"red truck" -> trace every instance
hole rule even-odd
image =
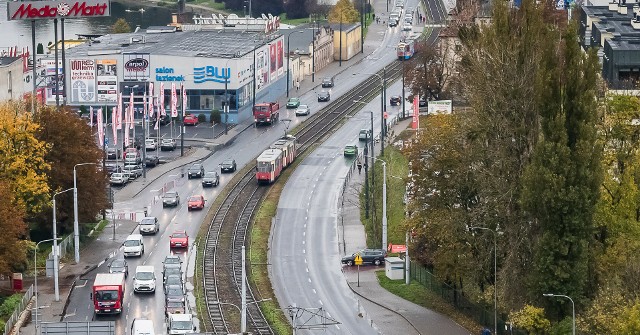
[[[256,125],[265,124],[272,124],[278,120],[279,116],[279,112],[280,106],[278,102],[266,102],[262,103],[256,104],[253,110],[254,120]]]
[[[96,275],[92,290],[92,298],[94,305],[94,310],[95,314],[120,314],[123,310],[123,300],[125,292],[125,273],[100,273]]]

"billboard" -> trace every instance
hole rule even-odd
[[[47,103],[54,103],[58,94],[60,101],[62,101],[64,92],[64,78],[62,73],[63,69],[62,61],[58,59],[58,93],[55,88],[56,84],[56,78],[55,74],[56,68],[54,59],[43,59],[39,60],[40,63],[37,69],[38,76],[43,81],[38,85],[45,86],[45,94]]]
[[[440,101],[429,101],[428,104],[428,114],[432,115],[435,114],[451,114],[452,112],[452,100],[442,100]]]
[[[123,59],[124,63],[123,68],[123,81],[145,81],[149,80],[150,74],[150,54],[130,53],[132,54],[123,54]]]
[[[110,16],[110,0],[94,0],[66,1],[55,0],[53,1],[7,1],[7,20],[21,20],[54,19],[56,18],[65,19],[100,17]]]
[[[91,59],[73,59],[69,61],[70,70],[69,73],[71,97],[70,102],[73,103],[80,103],[95,102],[96,98],[96,62]]]
[[[102,103],[117,103],[117,60],[113,59],[96,60],[97,76],[97,102]]]
[[[270,46],[269,44],[270,54],[269,60],[270,68],[270,80],[272,81],[276,79],[277,73],[277,47],[275,44],[271,44]]]
[[[277,42],[277,66],[278,76],[279,76],[283,75],[284,71],[284,63],[283,58],[284,53],[283,46],[283,41],[284,40],[280,39]]]
[[[269,46],[260,49],[256,51],[256,62],[255,66],[256,72],[255,77],[256,75],[256,92],[259,91],[266,86],[269,82],[269,64],[268,60]]]

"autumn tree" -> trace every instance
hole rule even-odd
[[[339,0],[331,9],[328,16],[328,21],[331,23],[340,23],[338,22],[347,23],[354,23],[360,21],[360,15],[358,10],[354,7],[353,3],[349,0]]]
[[[49,147],[46,142],[38,139],[35,135],[39,127],[31,118],[25,104],[21,102],[11,101],[0,105],[0,150],[0,154],[3,158],[0,162],[0,180],[6,182],[12,193],[13,205],[24,211],[28,215],[41,211],[49,200],[50,192],[48,185],[48,174],[50,167],[49,163],[44,160]]]
[[[25,240],[28,231],[24,220],[25,216],[25,210],[20,206],[15,206],[16,200],[16,194],[13,193],[12,188],[8,182],[0,179],[0,229],[3,233],[3,237],[0,240],[0,274],[6,275],[17,270],[22,270],[21,267],[26,261],[27,253]]]
[[[120,18],[116,20],[116,21],[111,27],[111,32],[115,34],[124,33],[130,33],[132,30],[128,22],[123,18]]]
[[[427,45],[427,41],[421,41],[419,47],[420,52],[416,53],[413,58],[405,62],[405,84],[410,87],[413,93],[423,96],[429,100],[434,100],[451,98],[452,94],[449,90],[449,80],[455,70],[455,60],[451,58],[453,53],[450,46],[447,41],[442,39],[433,46]]]
[[[50,189],[60,191],[73,187],[73,169],[76,164],[85,163],[94,163],[96,164],[77,167],[78,207],[79,222],[94,222],[97,214],[107,206],[106,191],[106,177],[100,168],[103,155],[101,148],[97,146],[92,130],[86,122],[77,116],[75,112],[65,109],[58,111],[50,107],[39,108],[36,120],[40,126],[37,137],[51,145],[51,149],[46,156],[46,161],[51,165],[50,180]],[[73,230],[73,192],[67,192],[56,197],[58,218],[58,226],[62,233]],[[51,222],[51,208],[41,214],[41,222]],[[50,224],[39,228],[50,232]]]

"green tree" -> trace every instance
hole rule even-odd
[[[545,309],[526,304],[521,310],[510,313],[509,318],[513,323],[514,326],[520,329],[526,330],[530,335],[543,334],[547,334],[551,327],[550,321],[544,317],[544,310]]]
[[[538,297],[545,293],[560,293],[569,295],[578,302],[590,295],[589,290],[593,287],[588,275],[594,260],[588,249],[593,245],[593,218],[602,178],[600,155],[602,149],[598,141],[596,129],[597,115],[596,89],[598,78],[598,61],[595,52],[583,53],[578,44],[576,27],[572,24],[564,35],[555,57],[549,57],[544,64],[546,73],[540,101],[541,135],[532,155],[532,163],[527,167],[524,177],[523,204],[532,219],[530,223],[539,233],[539,237],[533,240],[534,256],[531,273],[528,277],[533,297]],[[571,304],[563,300],[550,299],[543,302],[554,316],[562,317],[571,313]]]
[[[111,32],[115,34],[124,33],[128,33],[132,31],[130,26],[128,22],[123,18],[120,18],[116,20],[116,21],[111,27]]]
[[[49,184],[51,189],[58,191],[73,187],[73,169],[76,164],[85,163],[95,163],[97,164],[77,167],[78,206],[79,222],[95,222],[96,215],[107,206],[106,190],[107,182],[106,176],[101,169],[103,154],[101,148],[97,146],[95,138],[89,125],[74,112],[66,109],[57,112],[55,108],[44,107],[39,109],[35,120],[39,123],[40,129],[37,134],[39,139],[50,144],[52,148],[46,156],[46,161],[51,165],[50,180]],[[56,197],[59,229],[63,232],[71,231],[73,227],[73,192],[67,192]],[[40,222],[51,222],[51,208],[40,214]],[[49,231],[51,226],[48,224],[40,228]]]
[[[357,11],[353,4],[350,0],[339,0],[331,9],[328,16],[328,21],[331,23],[337,23],[341,22],[346,23],[354,23],[360,21],[360,15],[358,9]]]

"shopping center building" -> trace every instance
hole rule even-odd
[[[145,96],[153,96],[155,106],[159,105],[161,84],[164,88],[164,105],[168,115],[171,110],[171,86],[175,83],[179,111],[182,105],[180,88],[184,87],[187,99],[186,113],[209,115],[214,109],[223,112],[226,91],[229,101],[228,123],[236,123],[251,117],[251,108],[255,98],[256,103],[275,99],[284,92],[286,83],[286,72],[284,56],[284,38],[273,25],[268,29],[256,30],[228,29],[206,30],[178,30],[175,26],[151,27],[131,33],[105,35],[86,43],[66,50],[65,69],[66,105],[78,107],[110,108],[117,105],[118,93],[122,93],[124,106],[128,104],[130,93],[134,92],[134,106],[138,113],[142,111]],[[48,101],[55,101],[55,96],[47,96]]]

